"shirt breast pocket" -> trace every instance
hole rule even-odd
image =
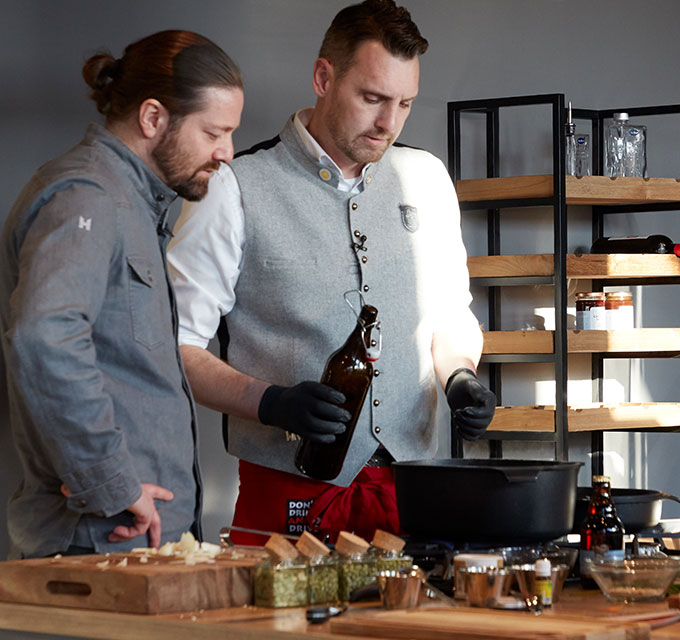
[[[136,341],[149,349],[154,349],[160,346],[164,341],[161,329],[167,321],[163,316],[164,308],[162,292],[165,282],[157,277],[149,260],[139,256],[128,256],[127,260],[129,268],[129,296],[133,335]],[[169,307],[165,313],[170,314]]]

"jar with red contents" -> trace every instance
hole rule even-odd
[[[602,292],[582,292],[576,294],[576,328],[579,330],[602,330],[606,329],[605,309],[605,294]]]
[[[606,292],[605,307],[606,328],[609,330],[628,330],[634,328],[634,310],[632,296],[631,292]]]

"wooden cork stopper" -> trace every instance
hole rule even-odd
[[[376,529],[372,542],[373,546],[386,551],[397,552],[401,551],[405,545],[405,540],[395,535],[379,529]]]
[[[308,531],[305,530],[295,545],[296,548],[300,553],[309,558],[326,555],[330,553],[330,549],[322,542]]]
[[[285,538],[279,534],[274,533],[269,539],[265,545],[265,549],[274,557],[280,560],[293,559],[299,556],[298,550]]]
[[[343,531],[339,533],[339,534],[335,547],[338,552],[347,555],[365,553],[369,547],[369,543],[360,537],[350,533]]]

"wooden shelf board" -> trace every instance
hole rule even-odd
[[[652,277],[659,278],[680,278],[680,259],[672,254],[567,254],[566,259],[567,278],[576,279],[612,279]],[[471,278],[520,277],[535,276],[552,276],[554,269],[554,254],[527,254],[522,255],[468,256],[468,267]]]
[[[635,429],[673,428],[680,427],[680,403],[623,403],[615,405],[596,404],[569,406],[567,418],[569,432],[597,431]],[[555,406],[531,406],[497,407],[494,418],[489,427],[493,431],[555,432]]]
[[[621,204],[663,203],[680,200],[680,181],[673,178],[611,178],[603,176],[586,176],[578,178],[573,176],[565,176],[566,204],[596,205]],[[463,202],[553,197],[553,174],[538,175],[464,180],[457,181],[456,188],[459,200]]]
[[[569,353],[680,353],[680,328],[640,328],[631,330],[613,330],[604,331],[567,330],[567,349]],[[484,332],[484,342],[483,355],[511,354],[543,354],[554,353],[554,331],[537,330],[535,331],[492,331]]]

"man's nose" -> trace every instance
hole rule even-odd
[[[233,159],[234,153],[234,149],[233,144],[230,140],[228,143],[225,143],[216,148],[213,154],[213,158],[219,162],[228,163]]]

